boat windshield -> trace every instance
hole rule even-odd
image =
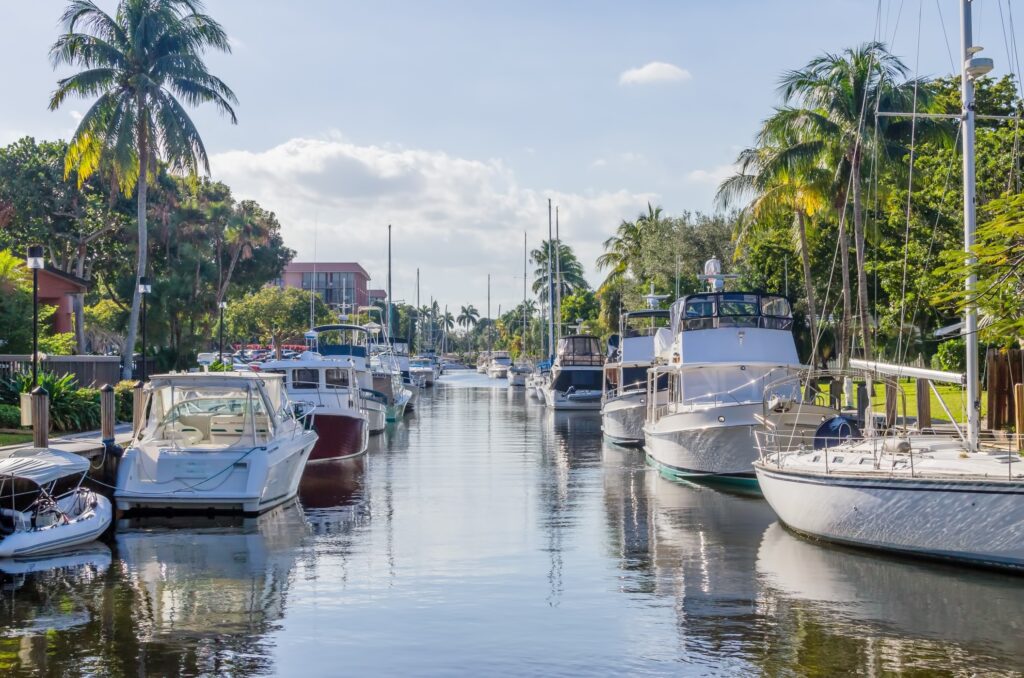
[[[269,441],[273,434],[284,407],[283,394],[279,395],[279,402],[272,415],[263,392],[252,384],[218,386],[179,384],[165,384],[153,387],[141,440],[161,447],[189,448],[195,450],[213,450],[239,446],[262,445]],[[275,379],[277,389],[280,394],[280,379]]]
[[[727,292],[690,295],[674,303],[671,311],[673,328],[678,332],[711,329],[723,327],[745,327],[784,330],[791,330],[793,325],[792,310],[787,298],[776,295],[766,295],[755,293],[741,293]]]
[[[413,367],[431,367],[431,363],[429,359],[423,358],[414,358],[416,359],[411,359],[410,364]]]
[[[655,335],[658,329],[668,327],[669,323],[669,310],[650,310],[627,313],[622,317],[622,324],[623,338],[646,337],[651,337]]]

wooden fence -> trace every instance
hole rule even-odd
[[[61,376],[68,374],[74,374],[80,387],[99,386],[106,384],[115,384],[121,380],[121,358],[116,356],[75,355],[77,356],[48,356],[41,360],[39,366],[40,372],[46,372]],[[30,373],[32,368],[29,354],[22,355],[0,354],[0,380],[7,380],[19,374]],[[155,369],[155,361],[150,357],[147,361],[147,374],[153,374]],[[138,377],[141,373],[141,363],[136,360],[135,371]]]
[[[1005,429],[1015,424],[1017,405],[1014,399],[1014,385],[1024,383],[1024,351],[1017,349],[988,349],[986,356],[987,398],[987,418],[988,428],[994,430]]]

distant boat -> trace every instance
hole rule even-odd
[[[308,405],[297,415],[285,392],[283,374],[226,373],[156,374],[146,387],[145,420],[119,463],[115,495],[119,510],[149,509],[179,511],[225,511],[258,515],[296,496],[300,477],[319,436],[304,426],[304,419],[314,412]]]
[[[487,373],[490,378],[495,379],[506,378],[512,363],[509,353],[506,351],[492,351],[490,360],[487,366]]]

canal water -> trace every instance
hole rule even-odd
[[[109,541],[47,562],[5,568],[0,601],[0,675],[270,675],[310,677],[348,675],[814,675],[908,673],[919,675],[1018,675],[1024,671],[1024,579],[897,559],[811,543],[782,529],[762,498],[670,482],[645,465],[642,452],[603,444],[597,413],[552,413],[520,391],[469,373],[449,376],[422,397],[416,414],[372,441],[369,453],[360,459],[308,467],[298,502],[258,518],[147,519],[121,523]]]

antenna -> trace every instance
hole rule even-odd
[[[661,301],[669,297],[669,295],[656,295],[654,289],[654,284],[653,280],[650,284],[650,292],[643,297],[647,303],[648,308],[652,310],[657,309]]]

